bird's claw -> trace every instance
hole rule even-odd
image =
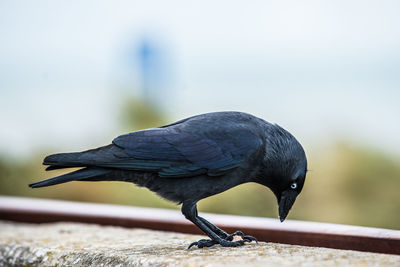
[[[210,247],[218,243],[218,242],[215,241],[210,239],[201,239],[197,241],[190,244],[188,248],[189,249],[193,246],[197,246],[198,248],[209,247]]]

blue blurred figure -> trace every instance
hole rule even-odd
[[[163,107],[166,101],[165,100],[169,98],[171,94],[170,81],[169,75],[171,74],[168,70],[171,66],[170,61],[167,60],[166,48],[161,45],[157,42],[148,38],[143,38],[140,42],[138,48],[138,57],[139,69],[141,76],[141,85],[143,92],[143,96],[146,101],[159,107]]]

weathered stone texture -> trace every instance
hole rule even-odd
[[[201,238],[201,236],[137,229],[126,229],[118,227],[107,227],[95,225],[68,223],[45,224],[37,225],[0,222],[0,266],[247,266],[400,266],[400,256],[321,248],[317,248],[270,243],[249,244],[238,248],[225,248],[218,246],[202,249],[193,248],[188,251],[187,247],[191,242]]]

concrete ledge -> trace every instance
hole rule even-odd
[[[187,247],[191,242],[204,237],[193,235],[138,229],[128,229],[117,227],[88,224],[68,223],[36,224],[23,224],[0,221],[0,266],[236,266],[240,265],[253,266],[373,266],[400,266],[400,256],[356,251],[309,247],[260,242],[259,244],[251,244],[236,248],[225,248],[218,246],[212,248],[202,249],[193,248],[188,251]]]

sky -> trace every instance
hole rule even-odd
[[[395,1],[176,1],[14,1],[2,0],[0,4],[0,131],[0,153],[16,156],[31,154],[43,148],[77,150],[103,145],[122,132],[117,119],[121,100],[127,93],[140,94],[140,71],[135,54],[143,40],[148,40],[159,49],[163,64],[166,90],[159,101],[171,121],[201,113],[225,110],[235,110],[247,112],[279,124],[291,132],[306,146],[343,139],[361,143],[399,155],[400,141],[399,105],[400,93],[400,3]]]

